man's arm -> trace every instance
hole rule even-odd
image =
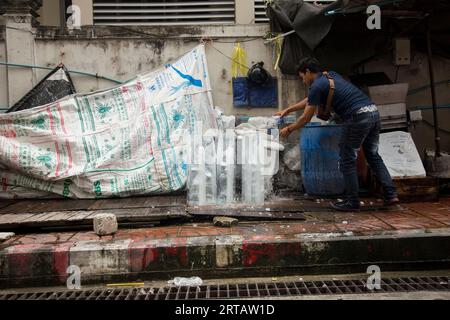
[[[283,117],[291,113],[292,112],[300,110],[305,109],[308,99],[307,97],[299,102],[285,109],[274,114],[274,116],[279,116]]]
[[[310,122],[316,111],[316,106],[307,105],[304,112],[303,113],[295,123],[291,125],[290,126],[291,131],[293,131],[299,129],[305,125],[306,123]]]
[[[295,123],[288,126],[284,128],[280,131],[280,136],[284,138],[288,136],[293,131],[299,129],[305,125],[306,123],[310,122],[316,111],[316,106],[307,105],[304,112],[303,113]]]

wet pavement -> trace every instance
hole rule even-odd
[[[27,286],[44,282],[55,285],[65,283],[68,275],[66,271],[69,265],[79,266],[85,279],[93,282],[117,278],[142,279],[155,278],[166,279],[176,274],[215,276],[228,276],[261,272],[280,274],[287,270],[302,270],[308,273],[320,272],[321,268],[334,267],[344,269],[364,266],[375,263],[399,267],[403,264],[424,264],[438,267],[447,266],[450,260],[450,197],[442,197],[439,202],[420,202],[404,204],[389,210],[364,211],[356,213],[336,212],[327,210],[327,201],[312,201],[295,200],[303,203],[303,208],[313,208],[303,212],[304,220],[267,221],[250,221],[240,220],[238,226],[226,227],[215,227],[212,222],[195,222],[146,228],[120,229],[114,235],[99,237],[92,231],[36,233],[14,236],[0,244],[0,283],[2,287]],[[286,206],[293,206],[286,202]]]

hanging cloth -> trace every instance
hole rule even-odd
[[[240,44],[238,41],[237,43],[233,50],[232,58],[231,73],[233,78],[235,78],[239,76],[246,76],[248,70],[247,65],[247,54],[245,50],[241,48]]]

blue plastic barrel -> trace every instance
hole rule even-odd
[[[302,129],[300,137],[301,161],[301,166],[303,183],[305,190],[309,195],[332,196],[339,195],[344,193],[344,185],[343,176],[338,167],[339,153],[339,145],[342,129],[344,125],[321,125],[318,123],[310,123]]]

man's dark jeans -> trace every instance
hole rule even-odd
[[[397,196],[395,188],[390,175],[382,159],[378,153],[379,139],[379,132],[381,127],[379,111],[367,112],[353,115],[352,119],[346,121],[343,130],[340,145],[340,156],[339,167],[341,172],[343,173],[346,193],[346,199],[355,205],[359,205],[359,192],[358,177],[356,167],[356,163],[359,150],[362,146],[367,161],[370,167],[375,174],[377,179],[383,187],[385,199],[391,199]]]

